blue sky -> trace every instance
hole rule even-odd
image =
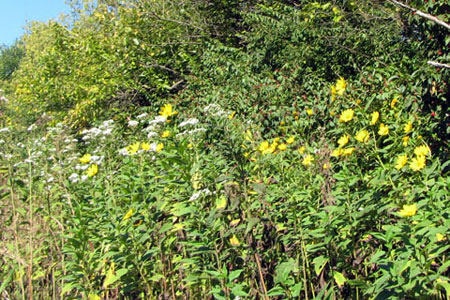
[[[68,5],[65,4],[65,0],[0,0],[0,45],[4,44],[9,45],[13,44],[15,40],[23,35],[27,21],[46,21],[50,19],[57,19],[61,13],[69,13],[70,9]]]

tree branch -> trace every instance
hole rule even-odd
[[[175,23],[183,26],[190,27],[197,29],[203,32],[204,32],[204,29],[200,27],[193,24],[184,22],[177,20],[166,18],[164,18],[160,16],[155,13],[150,11],[150,12],[147,13],[147,15],[150,15],[158,19],[163,21]]]
[[[445,64],[433,61],[429,61],[427,62],[430,66],[431,65],[435,67],[442,68],[449,68],[450,70],[450,66],[449,64]]]
[[[450,24],[447,23],[443,21],[432,15],[428,14],[416,9],[411,7],[408,5],[396,0],[390,0],[388,1],[398,6],[408,9],[414,13],[435,23],[444,27],[449,30],[450,30]]]

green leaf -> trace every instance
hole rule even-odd
[[[237,285],[233,287],[232,290],[231,289],[233,295],[236,296],[247,297],[248,295],[248,293],[243,290],[243,286],[241,285]]]
[[[154,274],[153,276],[149,278],[150,281],[157,282],[161,279],[165,277],[161,274]]]
[[[437,279],[439,280],[436,280],[437,285],[442,287],[446,290],[446,294],[449,295],[450,295],[450,283],[441,279]]]
[[[61,291],[61,296],[63,296],[67,293],[71,291],[75,287],[75,283],[70,282],[65,284],[64,285]]]
[[[334,279],[336,283],[339,287],[341,287],[345,284],[346,280],[346,279],[342,273],[335,271],[334,270],[333,275]]]
[[[230,281],[228,282],[231,282],[240,276],[240,274],[245,270],[241,269],[239,270],[235,270],[231,272],[230,272],[228,280]]]
[[[369,263],[377,263],[379,258],[383,256],[386,252],[382,250],[378,250],[373,256],[370,260]]]
[[[96,294],[89,294],[88,297],[89,300],[101,300],[101,297]]]
[[[314,269],[317,276],[319,276],[326,264],[329,260],[329,259],[323,256],[320,256],[313,259]]]
[[[6,279],[3,279],[4,277],[3,278],[2,276],[3,281],[0,287],[0,295],[2,294],[6,287],[12,279],[14,271],[15,270],[11,269],[6,277]]]
[[[253,182],[252,187],[258,194],[264,194],[266,190],[266,186],[264,184],[260,183],[254,183]]]
[[[216,208],[219,209],[225,209],[227,205],[227,197],[226,199],[225,195],[221,195],[217,200],[216,198]]]

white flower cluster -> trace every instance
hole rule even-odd
[[[156,136],[158,136],[158,133],[156,132],[155,131],[159,125],[166,122],[167,120],[168,119],[164,116],[156,116],[153,120],[149,121],[148,124],[149,126],[144,129],[145,132],[148,132],[147,137],[150,139]]]
[[[218,117],[222,117],[230,115],[228,114],[230,113],[222,109],[219,105],[215,104],[211,104],[205,107],[204,106],[203,112],[204,112],[212,116]]]
[[[199,123],[199,120],[195,118],[191,118],[187,120],[182,122],[177,126],[179,127],[183,127],[189,125],[195,125]]]
[[[0,133],[6,132],[10,132],[10,129],[6,127],[4,128],[2,128],[0,129]]]
[[[210,190],[206,188],[206,189],[201,190],[195,193],[190,197],[189,201],[194,201],[198,199],[202,196],[207,196],[212,194]]]
[[[112,134],[112,130],[114,129],[114,121],[112,120],[107,120],[102,123],[98,128],[94,127],[88,130],[87,129],[83,130],[81,134],[83,135],[82,140],[84,141],[88,141],[96,138],[100,138],[103,140],[108,136]]]
[[[34,124],[30,125],[27,129],[28,132],[30,132],[36,128],[36,126],[37,125]]]
[[[68,178],[71,183],[76,183],[80,181],[81,179],[81,181],[85,181],[88,177],[87,175],[82,175],[81,177],[76,173],[72,173]]]
[[[62,124],[63,123],[57,123],[55,127],[50,127],[47,129],[49,133],[56,134],[60,134],[63,130],[67,128],[67,126]]]
[[[204,128],[198,128],[196,129],[195,129],[187,131],[182,132],[177,134],[176,136],[179,137],[186,135],[192,135],[200,132],[204,132],[208,131]]]
[[[148,114],[146,113],[144,113],[139,115],[135,118],[139,119],[142,119],[148,116]]]
[[[132,128],[136,127],[139,123],[139,121],[131,120],[129,121],[128,122],[128,126]]]
[[[6,97],[2,96],[0,98],[0,102],[8,103],[9,101]]]

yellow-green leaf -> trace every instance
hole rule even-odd
[[[341,287],[345,284],[346,280],[346,279],[342,273],[335,271],[333,275],[335,281],[338,286]]]
[[[225,196],[223,194],[221,197],[216,200],[216,208],[219,209],[224,209],[227,205],[227,200]]]

